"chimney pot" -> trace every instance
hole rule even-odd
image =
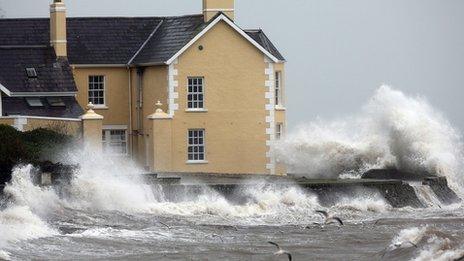
[[[54,47],[55,51],[57,57],[67,57],[67,34],[66,29],[67,31],[66,18],[66,6],[62,0],[54,0],[50,7],[50,45]]]
[[[204,21],[207,22],[213,18],[217,13],[221,12],[228,16],[230,19],[234,20],[235,14],[235,1],[233,0],[203,0],[203,9]]]

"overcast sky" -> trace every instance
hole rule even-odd
[[[243,28],[263,28],[287,59],[287,105],[290,128],[301,122],[307,122],[318,118],[339,118],[359,110],[362,105],[382,83],[386,83],[409,94],[424,96],[457,127],[464,131],[464,1],[459,0],[279,0],[236,0],[236,22]],[[145,16],[172,15],[200,13],[202,0],[65,0],[69,16]],[[7,17],[38,17],[48,16],[48,5],[52,0],[0,0],[0,5]]]

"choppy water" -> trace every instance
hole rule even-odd
[[[232,203],[216,193],[205,188],[204,192],[196,196],[187,195],[185,199],[175,203],[165,201],[156,187],[150,187],[131,178],[119,180],[114,176],[116,185],[109,184],[103,191],[95,193],[92,180],[88,180],[83,187],[76,188],[65,198],[58,196],[52,188],[40,188],[32,185],[29,177],[31,165],[16,169],[12,183],[5,191],[17,199],[0,213],[0,257],[13,260],[44,259],[71,260],[106,259],[133,260],[286,260],[283,256],[274,256],[275,248],[266,241],[274,241],[292,253],[295,260],[412,260],[453,260],[464,254],[464,213],[461,205],[442,206],[423,209],[404,208],[393,209],[379,197],[342,199],[328,209],[344,220],[345,226],[328,225],[322,228],[312,222],[320,222],[321,218],[314,211],[322,208],[315,196],[296,187],[290,187],[283,191],[266,184],[249,191],[240,191],[250,198],[249,202],[241,205]],[[412,241],[418,248],[407,245],[396,247],[394,243]],[[133,197],[144,203],[131,205]],[[113,200],[121,201],[118,206]],[[88,199],[92,199],[93,204],[89,204]]]
[[[129,163],[80,152],[63,155],[63,162],[78,163],[81,169],[74,174],[70,184],[60,188],[43,188],[32,185],[30,175],[35,170],[30,166],[22,166],[15,169],[12,182],[4,189],[10,200],[0,205],[0,259],[15,260],[95,260],[286,260],[286,256],[274,256],[275,248],[266,241],[274,241],[293,254],[294,260],[455,260],[464,255],[464,208],[461,203],[447,206],[440,203],[429,188],[412,183],[420,201],[428,207],[424,209],[406,208],[394,209],[373,191],[362,191],[356,195],[338,198],[331,206],[323,207],[316,196],[295,186],[280,188],[264,183],[236,192],[249,199],[245,202],[234,203],[206,187],[200,194],[180,195],[176,203],[166,200],[160,187],[147,184],[136,173],[143,172]],[[421,98],[412,98],[383,86],[365,107],[360,116],[330,123],[316,122],[302,128],[276,148],[281,161],[285,161],[295,171],[307,173],[309,178],[314,176],[356,178],[364,170],[371,167],[394,167],[416,172],[427,171],[445,175],[462,199],[463,171],[462,142],[456,131]],[[321,221],[321,217],[314,212],[320,209],[326,209],[344,220],[345,226],[328,225],[322,228],[312,223]]]

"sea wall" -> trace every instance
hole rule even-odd
[[[264,184],[271,185],[284,190],[296,185],[308,191],[317,195],[320,204],[328,207],[337,203],[340,199],[366,195],[376,193],[380,194],[393,208],[400,208],[408,206],[418,208],[427,207],[419,199],[414,189],[407,181],[397,180],[364,180],[360,179],[352,180],[342,180],[338,179],[328,180],[292,179],[280,178],[282,179],[253,180],[227,179],[221,178],[221,182],[202,182],[192,183],[193,179],[187,179],[183,182],[183,178],[147,176],[147,180],[161,187],[165,198],[170,201],[179,201],[187,195],[194,195],[200,193],[206,188],[210,188],[219,193],[229,200],[235,202],[246,202],[248,198],[240,191],[249,190]],[[443,205],[454,203],[460,201],[459,197],[448,186],[445,178],[428,178],[422,182],[422,186],[430,186],[435,193],[437,197]]]
[[[247,193],[242,193],[264,186],[272,186],[279,190],[285,190],[295,186],[298,186],[307,191],[316,195],[321,205],[329,207],[346,198],[363,197],[374,194],[383,197],[393,208],[400,208],[408,206],[418,208],[427,207],[426,203],[420,199],[416,192],[417,186],[428,186],[433,192],[435,197],[444,205],[459,202],[459,198],[453,190],[448,186],[446,178],[442,177],[428,177],[418,181],[414,181],[416,185],[412,186],[409,181],[391,179],[387,180],[373,179],[309,179],[292,177],[260,176],[253,178],[249,176],[233,175],[220,176],[204,174],[200,175],[188,174],[177,175],[161,174],[148,174],[144,175],[146,183],[162,190],[163,197],[168,201],[177,202],[183,200],[187,197],[201,194],[206,190],[213,190],[225,197],[229,201],[240,204],[248,202]],[[77,166],[62,167],[56,168],[48,168],[46,172],[38,173],[34,179],[37,184],[46,185],[53,185],[60,194],[65,190],[72,177],[71,173]],[[0,190],[4,190],[1,185]]]

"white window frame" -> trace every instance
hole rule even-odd
[[[106,76],[104,75],[89,75],[88,78],[88,102],[92,102],[92,103],[96,108],[103,107],[103,108],[106,107]],[[91,83],[94,84],[100,82],[91,82],[91,77],[102,77],[103,79],[103,81],[101,83],[103,87],[102,90],[98,89],[98,90],[93,89],[92,91],[90,88]],[[103,104],[93,102],[94,100],[99,98],[101,97],[96,98],[94,95],[91,99],[91,92],[100,92],[98,91],[102,91],[103,93]]]
[[[186,111],[195,112],[195,111],[204,112],[208,110],[205,107],[205,77],[199,76],[193,76],[187,78],[187,92],[186,101],[187,99],[186,107]],[[197,83],[196,86],[194,85],[191,86],[190,81],[193,80],[201,80],[201,85]],[[194,96],[195,95],[200,96],[198,95],[202,95],[202,99],[189,99],[190,95]],[[193,91],[194,86],[195,87],[201,87],[202,91]],[[199,106],[198,103],[202,103],[202,106]],[[192,87],[192,91],[190,91],[190,87]],[[190,106],[190,103],[192,103],[192,106]],[[193,105],[197,104],[197,106]]]
[[[206,133],[205,129],[198,128],[196,129],[188,129],[187,134],[187,163],[207,163],[206,154]],[[198,135],[199,136],[192,135],[194,136],[190,136],[191,132],[198,132]],[[196,138],[200,139],[202,139],[202,140],[201,144],[200,142],[196,143],[194,139]],[[203,152],[200,152],[200,148],[202,148]],[[199,135],[202,132],[202,136]],[[198,148],[196,152],[195,148]],[[197,159],[195,159],[195,156],[197,156]],[[192,150],[189,149],[192,148]]]
[[[284,124],[282,123],[277,123],[276,126],[275,134],[275,138],[276,140],[280,140],[283,137],[284,133]]]
[[[128,156],[129,154],[129,149],[128,144],[129,146],[128,135],[127,126],[123,125],[104,125],[102,129],[102,147],[104,152],[105,148],[106,147],[110,147],[109,144],[110,142],[111,144],[111,140],[112,139],[108,140],[111,136],[111,131],[124,131],[125,135],[124,136],[125,140],[121,140],[120,143],[125,142],[125,149],[126,153],[113,153],[109,152],[105,154],[112,156]],[[103,132],[105,133],[105,137],[106,139],[104,139]]]
[[[276,71],[275,74],[275,84],[274,88],[275,94],[275,105],[278,106],[283,106],[282,96],[283,98],[282,91],[282,72],[280,71]]]

